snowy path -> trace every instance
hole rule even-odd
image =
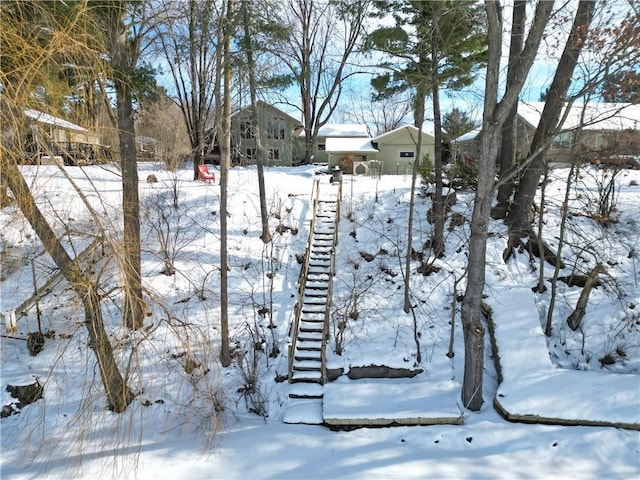
[[[632,374],[601,373],[593,371],[579,371],[556,368],[551,362],[545,336],[542,330],[530,289],[521,287],[501,287],[493,289],[493,303],[507,298],[512,310],[505,305],[493,309],[493,332],[502,379],[493,404],[506,419],[531,423],[546,423],[566,425],[595,425],[612,426],[640,430],[640,376]],[[512,342],[512,338],[519,338],[519,342]]]

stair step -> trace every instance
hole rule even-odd
[[[307,281],[316,282],[328,282],[330,278],[330,274],[323,272],[316,273],[312,272],[308,272],[307,277]]]
[[[305,292],[311,295],[317,294],[318,295],[327,295],[328,291],[328,282],[307,282],[305,285]]]
[[[311,339],[298,338],[296,345],[296,354],[298,351],[303,352],[312,352],[321,351],[322,347],[322,340],[315,339],[311,338]]]
[[[303,315],[308,314],[317,314],[321,313],[324,314],[326,310],[326,304],[320,305],[307,304],[303,305],[302,313]]]
[[[317,332],[322,333],[324,330],[324,326],[325,325],[316,323],[317,324],[310,324],[306,323],[308,324],[301,324],[299,328],[301,333],[302,332],[309,333],[313,332]]]
[[[316,296],[305,294],[303,301],[303,309],[305,305],[310,305],[314,306],[319,305],[326,306],[327,302],[327,298],[325,294],[325,296]]]
[[[321,350],[306,350],[304,351],[297,351],[294,355],[294,360],[297,361],[313,360],[318,361],[321,359]]]
[[[321,359],[308,359],[310,360],[294,361],[293,366],[293,371],[300,371],[311,372],[316,371],[321,372]]]
[[[307,341],[315,341],[322,342],[323,337],[322,333],[314,332],[299,332],[298,336],[298,340]]]
[[[320,370],[315,371],[297,370],[296,371],[294,367],[294,371],[292,373],[292,380],[291,378],[292,383],[306,382],[307,383],[320,383],[322,378],[322,374]]]
[[[289,397],[292,398],[302,399],[305,398],[315,398],[319,399],[323,397],[324,393],[324,388],[321,384],[313,383],[300,383],[296,384],[292,384],[289,388]]]
[[[302,321],[313,322],[324,322],[325,317],[324,313],[312,313],[310,312],[306,314],[301,316],[300,320]]]

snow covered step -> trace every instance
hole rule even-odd
[[[326,303],[322,304],[314,304],[304,303],[303,306],[302,312],[301,312],[303,315],[308,313],[313,314],[324,313],[326,310]]]
[[[294,361],[293,366],[293,371],[302,371],[306,373],[309,372],[309,373],[320,372],[321,370],[322,363],[320,359],[310,359],[308,360]]]
[[[318,370],[296,370],[295,367],[292,373],[292,383],[321,383],[322,377],[322,372]]]
[[[326,306],[327,302],[327,298],[325,295],[321,296],[315,296],[306,294],[304,297],[303,301],[304,305],[311,305],[309,306],[319,305]]]
[[[325,268],[329,268],[331,265],[331,260],[330,258],[326,259],[321,259],[315,258],[317,259],[309,259],[309,267],[310,271],[313,267]]]
[[[312,322],[324,322],[325,317],[324,313],[314,313],[310,312],[301,317],[301,321]]]
[[[322,398],[324,393],[324,389],[323,385],[314,383],[299,383],[295,384],[292,384],[289,389],[289,397],[295,399],[313,398],[318,399]]]
[[[306,341],[317,341],[321,342],[323,337],[322,333],[314,332],[299,332],[298,337],[299,340]]]
[[[313,281],[307,281],[305,284],[305,294],[311,296],[326,296],[328,289],[329,285],[328,281],[321,282]]]
[[[333,252],[333,245],[328,245],[330,246],[319,246],[315,248],[312,249],[311,255],[318,254],[326,254],[331,255]]]
[[[320,332],[320,333],[324,331],[324,327],[323,323],[301,323],[299,328],[301,333],[302,332]]]
[[[297,361],[308,360],[318,360],[322,357],[322,353],[320,349],[316,350],[301,350],[297,347],[296,350],[293,354],[293,359]]]
[[[322,404],[322,399],[291,399],[287,407],[283,417],[283,422],[290,424],[304,424],[317,425],[323,423]]]
[[[299,352],[304,352],[321,351],[322,347],[322,340],[313,338],[309,339],[299,338],[296,344],[296,352],[301,351]]]
[[[319,360],[321,357],[321,345],[317,345],[318,349],[304,349],[296,348],[293,355],[295,360]]]
[[[326,299],[328,296],[328,286],[323,287],[313,286],[309,286],[307,283],[305,286],[305,296],[313,297],[318,298],[322,297]]]
[[[331,269],[330,266],[328,267],[310,266],[310,268],[308,274],[318,275],[323,274],[329,275],[331,273]]]
[[[318,272],[316,273],[312,272],[308,272],[307,278],[307,282],[311,281],[312,282],[326,282],[328,283],[330,277],[329,273],[323,272]]]

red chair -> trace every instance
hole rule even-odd
[[[210,172],[209,171],[207,165],[203,164],[198,166],[199,174],[199,180],[202,181],[211,183],[215,183],[215,174]]]

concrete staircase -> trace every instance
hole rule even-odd
[[[284,419],[285,423],[307,423],[312,424],[323,423],[322,410],[323,386],[326,375],[326,361],[325,350],[328,333],[335,251],[337,240],[336,230],[339,217],[339,185],[328,186],[328,194],[316,199],[308,245],[301,276],[300,297],[296,306],[296,315],[292,329],[292,341],[289,352],[289,376],[290,386],[288,407]]]

